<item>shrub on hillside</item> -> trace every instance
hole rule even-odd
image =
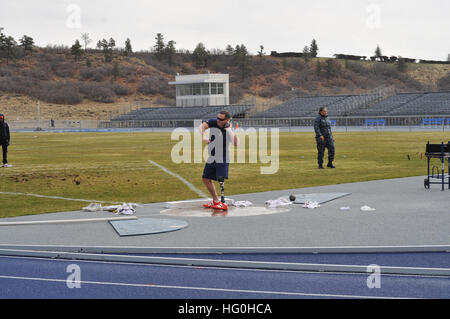
[[[449,73],[438,81],[437,85],[439,90],[443,90],[450,91],[450,71]]]
[[[64,55],[60,54],[50,53],[45,52],[41,52],[35,54],[36,57],[38,62],[42,63],[43,62],[48,62],[52,63],[65,62],[65,58]]]
[[[166,79],[158,75],[151,75],[145,77],[141,79],[138,85],[137,90],[139,93],[146,94],[162,94],[167,96],[168,90],[169,90],[169,86]],[[174,91],[174,87],[170,87],[170,91]]]
[[[256,76],[264,75],[262,76],[264,76],[276,74],[279,72],[279,68],[280,66],[278,61],[277,60],[269,59],[264,59],[266,58],[260,59],[259,58],[254,60],[252,74]]]
[[[105,103],[113,103],[116,95],[109,85],[106,85],[98,83],[79,83],[79,89],[80,93],[84,95],[87,98],[93,101]]]
[[[63,62],[61,63],[51,63],[50,65],[53,72],[56,76],[63,78],[72,78],[74,74],[74,69],[72,64],[71,63]]]
[[[76,86],[72,83],[59,83],[45,82],[41,82],[41,86],[38,93],[36,97],[41,100],[52,103],[61,104],[77,104],[81,103],[83,99]]]
[[[280,95],[287,92],[291,90],[291,87],[283,84],[279,82],[275,82],[274,84],[267,88],[265,88],[259,91],[259,96],[266,98],[273,97]]]
[[[44,64],[39,64],[37,67],[33,68],[25,73],[21,74],[25,76],[30,76],[35,79],[42,80],[49,80],[51,77],[51,67],[47,64],[49,63],[42,63]]]
[[[301,88],[304,90],[309,91],[313,91],[317,89],[318,78],[314,72],[308,68],[300,72],[294,72],[290,74],[287,78],[288,83],[293,87],[297,88]]]
[[[97,82],[101,82],[105,80],[111,73],[111,68],[103,67],[90,68],[88,67],[84,67],[80,69],[79,75],[79,79],[83,81],[92,80]]]
[[[346,60],[345,65],[348,70],[355,73],[360,74],[367,74],[368,70],[361,62],[350,61]]]
[[[0,91],[22,94],[27,95],[33,94],[37,86],[38,81],[29,77],[19,76],[6,76],[0,78]]]
[[[308,63],[305,63],[303,59],[298,58],[295,58],[285,61],[285,64],[286,68],[290,68],[300,72],[304,71],[308,69]]]
[[[242,89],[238,86],[230,86],[230,93],[229,91],[230,98],[230,102],[231,104],[235,104],[239,102],[240,99],[242,99],[244,93]]]
[[[11,65],[2,65],[0,68],[0,77],[7,76],[12,76],[17,74],[18,70],[17,68]]]
[[[141,52],[143,53],[135,53],[135,57],[136,56],[142,59],[147,64],[154,67],[158,70],[162,72],[167,74],[174,75],[176,74],[176,69],[170,66],[166,63],[157,59],[153,53]]]
[[[127,87],[123,86],[119,84],[112,84],[111,87],[115,94],[119,96],[126,96],[131,94],[131,90]]]

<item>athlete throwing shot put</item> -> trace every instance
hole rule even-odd
[[[220,111],[216,119],[210,119],[206,122],[202,123],[199,129],[202,136],[203,141],[209,144],[208,146],[209,156],[204,169],[202,178],[205,185],[212,197],[212,202],[204,205],[205,208],[209,208],[228,211],[228,206],[225,202],[224,195],[224,181],[228,179],[229,159],[228,144],[232,143],[236,148],[239,144],[239,139],[234,133],[232,129],[231,116],[229,112],[225,111]],[[220,182],[222,196],[220,201],[215,189],[214,181]],[[210,129],[210,133],[208,137],[205,133],[206,129]]]

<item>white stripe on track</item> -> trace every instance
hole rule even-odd
[[[355,298],[360,299],[364,298],[371,299],[404,299],[406,298],[394,297],[361,296],[355,295],[325,294],[296,292],[274,291],[247,290],[241,289],[218,288],[206,287],[179,286],[169,285],[140,284],[129,283],[107,282],[85,281],[71,281],[71,283],[112,286],[119,286],[143,288],[177,289],[182,290],[189,290],[208,291],[237,293],[252,294],[278,295],[289,296],[319,297],[330,298]],[[24,280],[50,282],[67,283],[67,280],[47,278],[30,277],[4,276],[0,275],[0,279]]]
[[[150,163],[156,166],[168,174],[178,179],[185,184],[193,191],[203,198],[208,198],[208,196],[200,190],[197,188],[191,183],[179,175],[175,173],[172,172],[163,166],[151,160],[149,160]]]

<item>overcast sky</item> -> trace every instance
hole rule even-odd
[[[226,45],[244,44],[254,55],[262,44],[267,54],[271,51],[285,52],[290,51],[299,52],[315,38],[319,46],[319,56],[330,57],[336,53],[372,56],[378,43],[384,55],[393,55],[421,59],[446,60],[450,50],[450,0],[375,0],[371,1],[363,0],[221,0],[174,0],[170,1],[150,0],[107,1],[101,0],[0,0],[0,27],[4,28],[3,32],[18,39],[25,34],[33,37],[37,45],[60,44],[71,46],[77,38],[81,40],[81,33],[88,33],[93,40],[89,47],[95,47],[97,40],[113,37],[121,48],[128,36],[135,51],[148,50],[154,45],[156,33],[162,33],[166,41],[174,40],[178,49],[193,50],[200,41],[209,49],[225,49]]]

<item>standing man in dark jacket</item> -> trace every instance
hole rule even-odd
[[[334,140],[332,134],[331,127],[331,123],[328,119],[327,108],[322,106],[319,110],[319,114],[316,118],[314,122],[314,127],[316,135],[316,140],[318,152],[318,168],[323,170],[323,160],[326,147],[328,150],[328,162],[327,167],[331,168],[335,168],[333,163],[335,152]]]
[[[0,144],[2,147],[3,159],[3,163],[2,167],[13,167],[7,163],[7,149],[10,143],[10,133],[8,124],[4,122],[5,118],[3,114],[0,114]]]

